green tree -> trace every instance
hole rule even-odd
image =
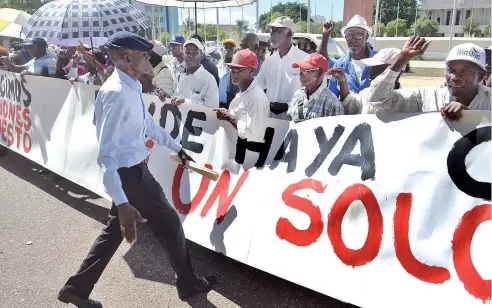
[[[185,29],[189,29],[194,30],[195,24],[193,19],[188,16],[183,22],[183,25]]]
[[[471,17],[467,18],[462,26],[462,29],[465,34],[472,36],[480,36],[481,34],[480,26],[480,22],[477,20]]]
[[[407,25],[406,20],[402,19],[397,19],[399,20],[393,20],[389,22],[388,23],[386,27],[386,33],[388,37],[392,37],[399,36],[399,37],[406,36]]]
[[[406,20],[406,28],[409,29],[414,21],[416,14],[416,9],[420,7],[420,2],[417,0],[383,0],[385,1],[380,1],[381,5],[380,14],[380,21],[385,24],[388,25],[389,22],[393,20],[398,16],[398,19]],[[377,1],[374,1],[373,20],[378,20],[375,15],[376,13],[376,7]],[[398,6],[399,8],[399,14],[398,11]]]
[[[376,36],[379,37],[381,37],[385,35],[386,31],[386,25],[384,23],[380,22],[381,23],[377,23],[377,31]],[[373,32],[375,32],[376,30],[376,22],[372,27]]]
[[[166,32],[162,32],[161,35],[161,39],[160,39],[163,44],[165,44],[170,41],[172,35],[171,34]]]
[[[296,24],[296,32],[301,33],[307,33],[307,22],[305,21],[298,21]]]
[[[262,30],[265,31],[265,26],[273,20],[281,16],[288,16],[296,23],[301,19],[305,21],[307,20],[307,7],[304,3],[294,2],[287,2],[285,3],[279,3],[271,8],[271,10],[264,13],[260,15],[259,20],[259,25]]]
[[[334,28],[332,33],[331,36],[335,38],[342,37],[344,37],[343,36],[341,32],[341,28],[344,26],[343,21],[336,21],[338,22],[334,22]]]
[[[423,37],[434,37],[437,33],[439,29],[439,23],[435,21],[430,20],[428,16],[427,15],[417,19],[416,25],[415,23],[416,34]]]
[[[198,34],[208,41],[216,41],[217,39],[217,26],[212,24],[205,24],[205,27],[204,25],[199,23],[197,26]],[[226,39],[227,35],[227,34],[224,29],[220,28],[219,29],[220,40]],[[195,33],[194,28],[189,34],[184,37],[187,37],[191,34]]]
[[[483,33],[485,37],[486,37],[490,38],[491,36],[491,27],[492,25],[490,24],[488,24],[485,28]]]
[[[234,34],[234,38],[236,41],[240,41],[242,38],[244,33],[248,32],[250,30],[248,21],[244,20],[236,20],[236,24],[233,28]]]
[[[10,8],[19,10],[31,14],[35,13],[40,7],[47,3],[53,1],[51,0],[10,0],[6,1],[1,1],[0,6],[0,8]]]

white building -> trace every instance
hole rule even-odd
[[[453,36],[458,37],[464,36],[462,26],[468,17],[472,17],[480,22],[482,32],[486,26],[491,23],[491,0],[422,0],[421,2],[422,6],[421,16],[426,15],[432,20],[437,21],[440,25],[437,36],[450,36],[452,29]],[[455,1],[456,1],[456,11],[454,21],[453,18],[453,7]]]

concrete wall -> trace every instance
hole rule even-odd
[[[448,54],[449,50],[449,37],[445,38],[438,37],[434,38],[428,38],[432,41],[429,47],[423,57],[424,60],[440,61],[444,61]],[[376,51],[385,48],[392,48],[392,47],[401,49],[408,38],[404,37],[398,38],[392,38],[385,37],[381,38],[376,38]],[[459,44],[466,43],[470,42],[476,44],[481,47],[489,47],[492,43],[490,38],[453,38],[451,47],[453,47]],[[342,38],[334,38],[344,49],[348,51],[347,42]]]

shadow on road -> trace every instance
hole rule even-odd
[[[313,307],[336,308],[358,308],[310,290],[233,260],[225,256],[200,246],[192,242],[188,242],[191,256],[197,275],[215,275],[220,282],[213,290],[241,307]],[[107,221],[108,209],[90,202],[89,199],[100,199],[97,195],[63,178],[58,179],[51,174],[44,176],[39,173],[42,167],[16,153],[9,151],[7,155],[0,158],[0,167],[46,192],[72,208],[89,217],[102,223]],[[138,228],[138,240],[123,257],[137,278],[171,285],[175,284],[174,273],[163,247],[148,228],[144,226]],[[230,210],[214,231],[214,237],[219,239],[214,245],[217,250],[225,249],[220,241],[220,234],[224,232],[237,215],[235,208]],[[212,303],[208,301],[206,294],[194,297],[187,302],[191,307],[206,308],[217,307]],[[76,194],[83,197],[75,197],[68,193]]]

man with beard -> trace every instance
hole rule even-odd
[[[262,89],[257,84],[257,80],[254,78],[256,69],[258,65],[258,59],[255,53],[248,49],[243,49],[235,54],[233,59],[229,66],[232,79],[232,83],[239,87],[240,91],[232,101],[228,110],[224,108],[217,109],[217,119],[228,121],[238,132],[239,142],[263,142],[264,138],[267,120],[269,116],[269,101]]]
[[[97,160],[103,173],[103,183],[113,202],[109,215],[107,226],[96,240],[89,253],[76,274],[69,279],[58,295],[58,299],[65,303],[71,303],[80,308],[102,308],[102,304],[89,298],[94,286],[124,238],[131,243],[136,239],[136,222],[147,223],[159,240],[163,243],[177,277],[177,286],[179,298],[184,299],[201,292],[210,290],[215,281],[214,277],[204,278],[197,278],[194,274],[184,234],[178,214],[169,204],[160,185],[151,174],[145,161],[150,152],[145,145],[145,135],[176,152],[185,164],[192,159],[170,135],[154,121],[151,115],[146,111],[142,97],[142,88],[138,79],[143,74],[152,72],[148,52],[153,48],[152,44],[136,34],[120,31],[110,37],[104,46],[116,68],[114,72],[99,90],[96,100],[95,110],[96,130],[99,143],[99,152]]]
[[[395,81],[408,62],[424,53],[430,43],[426,39],[413,35],[405,44],[396,62],[392,65],[381,75],[372,82],[369,95],[369,100],[374,107],[382,109],[388,113],[411,112],[423,112],[440,111],[443,117],[452,120],[458,120],[462,115],[462,110],[491,110],[491,94],[490,89],[484,86],[482,82],[486,73],[485,54],[484,49],[474,44],[468,43],[455,46],[450,52],[446,60],[446,87],[404,89],[400,90],[394,90]]]
[[[369,72],[369,68],[364,65],[360,60],[374,56],[376,52],[370,49],[365,45],[372,32],[365,19],[359,15],[355,15],[344,28],[342,27],[341,32],[345,38],[350,51],[343,57],[337,60],[333,66],[334,67],[342,67],[347,76],[347,81],[350,91],[354,93],[358,93],[365,88],[370,87]],[[329,82],[329,88],[336,96],[340,96],[340,86],[335,78],[331,78]]]
[[[342,105],[338,98],[327,88],[325,74],[328,70],[329,66],[328,61],[325,57],[317,53],[307,55],[306,60],[292,64],[293,68],[300,68],[300,80],[303,87],[294,93],[288,112],[288,119],[297,122],[299,122],[319,117],[335,116],[344,114],[344,110]]]
[[[307,54],[293,45],[293,37],[296,27],[293,21],[288,17],[282,16],[266,26],[266,30],[270,30],[271,42],[273,46],[278,49],[272,55],[266,58],[257,77],[259,86],[266,91],[266,94],[270,102],[271,117],[281,119],[287,119],[287,111],[293,95],[301,86],[299,75],[299,69],[291,67],[294,63],[302,61],[306,58]]]

